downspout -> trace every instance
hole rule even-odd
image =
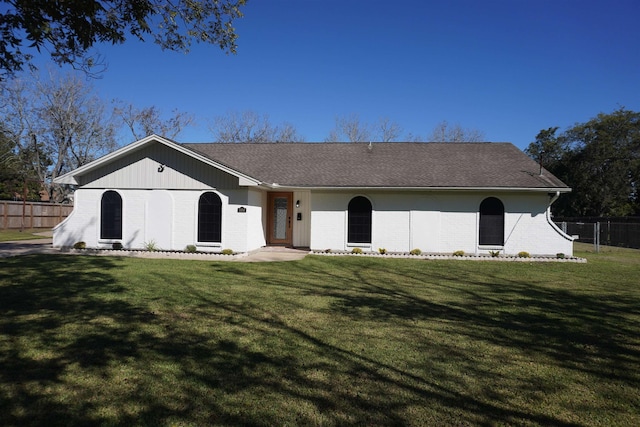
[[[572,241],[573,241],[573,238],[565,233],[552,221],[551,216],[551,205],[558,199],[560,195],[560,191],[556,191],[554,195],[551,198],[548,204],[546,215],[547,222],[562,236],[566,239]]]
[[[558,199],[560,195],[560,191],[556,191],[551,198],[548,204],[546,213],[547,221],[551,224],[555,225],[551,219],[551,205]]]

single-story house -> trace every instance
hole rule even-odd
[[[55,183],[76,185],[73,213],[54,229],[54,247],[68,247],[83,240],[88,248],[109,248],[117,241],[125,248],[142,249],[149,243],[166,250],[184,250],[187,245],[195,245],[199,251],[219,252],[226,248],[245,253],[271,244],[319,250],[350,251],[356,247],[369,251],[407,252],[415,248],[427,253],[450,253],[461,250],[468,254],[486,254],[494,250],[506,255],[526,251],[533,255],[572,255],[572,238],[561,231],[550,219],[550,206],[568,187],[510,143],[244,143],[180,144],[159,136],[151,135],[57,178]]]

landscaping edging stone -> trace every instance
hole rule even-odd
[[[477,261],[519,262],[544,262],[577,263],[587,263],[586,258],[572,257],[561,258],[553,257],[532,256],[528,258],[524,257],[510,256],[500,256],[496,257],[480,255],[469,255],[457,256],[446,254],[423,254],[419,255],[401,254],[393,254],[366,253],[356,254],[349,252],[337,252],[311,251],[310,254],[324,256],[343,256],[366,257],[393,258],[418,259],[431,260],[454,260]]]
[[[245,257],[249,254],[246,253],[235,253],[230,255],[226,254],[207,252],[195,252],[169,251],[159,251],[138,250],[124,249],[120,250],[114,249],[85,249],[61,248],[61,252],[66,253],[83,255],[104,256],[120,256],[127,257],[148,258],[163,259],[161,258],[174,259],[233,259]]]
[[[505,262],[548,262],[571,263],[587,263],[586,258],[574,257],[559,258],[553,257],[532,256],[528,258],[513,256],[501,256],[495,257],[483,255],[476,256],[472,255],[455,256],[450,254],[430,254],[412,255],[408,253],[393,253],[381,254],[373,252],[357,254],[349,252],[337,252],[315,251],[311,250],[310,255],[339,257],[340,256],[406,259],[442,260],[482,261]],[[223,260],[240,260],[248,256],[252,253],[236,253],[229,255],[219,253],[203,252],[192,253],[177,251],[155,251],[124,249],[120,250],[108,249],[85,249],[61,248],[60,252],[70,254],[104,256],[116,256],[161,259]]]

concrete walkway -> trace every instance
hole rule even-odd
[[[300,260],[307,255],[310,251],[279,247],[265,247],[249,253],[230,256],[215,254],[198,253],[168,252],[157,251],[153,252],[147,251],[80,250],[62,250],[58,248],[52,248],[52,238],[42,239],[0,242],[0,258],[33,254],[56,254],[79,255],[112,256],[124,256],[140,258],[169,259],[183,259],[246,262],[276,262]]]
[[[41,253],[58,253],[60,252],[52,247],[52,238],[44,238],[46,239],[22,240],[18,241],[0,242],[0,258],[23,255]]]

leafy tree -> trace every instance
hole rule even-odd
[[[47,50],[57,64],[70,64],[88,71],[101,62],[91,51],[94,44],[102,42],[121,45],[130,35],[142,41],[149,37],[164,49],[187,52],[193,41],[217,45],[226,52],[236,53],[236,37],[233,20],[242,17],[241,8],[247,0],[177,0],[173,1],[157,0],[89,0],[75,1],[29,0],[1,0],[2,10],[0,14],[0,70],[10,74],[22,70],[25,65],[32,65],[33,51]]]
[[[638,189],[640,182],[640,113],[621,108],[609,114],[601,113],[587,122],[574,125],[559,136],[555,136],[556,128],[550,128],[539,133],[536,139],[525,151],[536,160],[542,159],[545,167],[573,189],[572,193],[559,199],[556,207],[556,214],[562,216],[620,216],[640,214],[640,203]]]
[[[0,126],[0,199],[12,199],[24,197],[25,187],[27,191],[27,200],[39,200],[41,187],[33,172],[28,166],[26,160],[29,156],[29,153],[20,153],[16,152],[16,145],[4,130],[4,126]]]
[[[19,163],[19,159],[14,151],[15,145],[5,133],[3,130],[0,130],[0,199],[13,199],[16,193],[20,194],[20,183],[17,171]]]
[[[640,156],[640,113],[619,109],[610,114],[600,114],[586,123],[577,125],[567,131],[566,136],[575,147],[571,157],[571,167],[569,175],[572,183],[583,200],[578,211],[579,215],[598,216],[621,216],[640,213],[638,202],[637,186],[640,182],[639,168]]]
[[[569,148],[566,138],[562,136],[558,137],[556,134],[559,128],[557,127],[552,127],[540,131],[536,137],[536,140],[529,145],[524,152],[546,168],[555,168],[562,160]]]
[[[297,130],[292,124],[286,123],[279,126],[272,125],[267,115],[260,115],[257,113],[249,110],[242,112],[230,112],[222,116],[215,117],[213,126],[210,128],[217,142],[236,143],[261,143],[284,142],[304,142],[304,137],[298,134]]]

